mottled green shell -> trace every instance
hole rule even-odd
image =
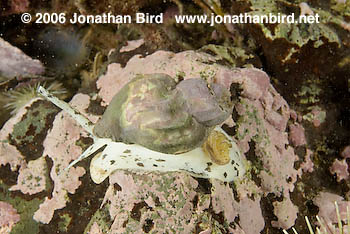
[[[165,153],[182,153],[193,149],[202,145],[209,133],[213,128],[213,126],[208,126],[208,121],[204,124],[199,122],[193,115],[190,109],[192,105],[188,102],[186,94],[180,89],[175,88],[177,85],[173,78],[165,74],[150,74],[148,75],[139,75],[126,84],[113,98],[101,119],[94,128],[94,132],[98,137],[109,138],[127,143],[136,143],[153,150]],[[204,101],[210,103],[207,99],[210,95],[207,98],[205,95]],[[220,110],[220,106],[215,108]],[[223,121],[221,116],[220,122]]]

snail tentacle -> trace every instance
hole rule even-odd
[[[77,163],[84,159],[88,157],[104,146],[108,144],[111,140],[111,139],[100,138],[96,137],[93,133],[93,123],[84,116],[77,110],[67,103],[58,99],[58,98],[49,93],[46,89],[41,86],[39,86],[37,92],[40,94],[49,101],[51,102],[61,109],[66,112],[76,121],[81,125],[84,130],[86,130],[93,139],[94,140],[94,144],[93,144],[86,149],[80,156],[69,164],[67,168],[63,170],[67,171],[73,166]]]
[[[94,124],[80,113],[78,110],[76,110],[71,106],[67,103],[58,99],[58,98],[49,93],[46,89],[41,86],[40,85],[36,91],[49,101],[51,102],[66,112],[76,121],[92,136],[94,136],[93,132],[93,128]]]

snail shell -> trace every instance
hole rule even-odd
[[[115,141],[119,141],[127,143],[136,143],[152,150],[164,153],[174,154],[186,152],[202,145],[213,128],[228,118],[231,113],[232,107],[229,91],[217,83],[209,86],[203,79],[190,79],[184,80],[177,84],[174,79],[165,74],[149,74],[147,75],[138,75],[123,87],[113,98],[102,117],[97,123],[94,128],[94,134],[99,137],[104,138],[110,138]]]

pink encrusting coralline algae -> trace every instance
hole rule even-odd
[[[17,185],[12,186],[9,191],[19,190],[23,193],[25,194],[29,194],[30,195],[38,193],[46,189],[46,162],[44,157],[40,157],[40,158],[28,162],[27,166],[22,166],[19,171],[19,175],[17,179]]]
[[[286,215],[276,210],[275,214],[279,220],[272,224],[276,227],[290,228],[294,224],[298,210],[290,199],[289,193],[293,191],[297,178],[302,175],[301,169],[294,169],[294,163],[299,159],[295,153],[293,147],[289,144],[288,135],[286,131],[287,123],[291,114],[287,103],[277,92],[270,83],[269,77],[263,71],[253,68],[238,69],[234,70],[215,64],[215,58],[207,54],[188,51],[176,54],[169,52],[159,51],[144,58],[137,55],[130,59],[125,68],[118,64],[110,64],[107,73],[99,78],[97,85],[99,89],[99,95],[107,106],[116,92],[137,74],[165,73],[173,77],[180,74],[183,79],[198,77],[204,77],[207,81],[220,83],[229,89],[232,84],[239,84],[242,89],[241,95],[234,109],[238,114],[238,119],[225,121],[237,127],[234,138],[244,154],[253,149],[258,161],[253,163],[259,163],[263,168],[258,174],[262,184],[258,187],[251,179],[245,178],[240,181],[235,181],[238,197],[234,196],[232,188],[211,179],[212,189],[210,197],[206,198],[205,205],[209,199],[214,212],[223,215],[225,222],[232,223],[238,216],[240,220],[236,226],[236,230],[240,229],[246,233],[259,233],[265,226],[259,200],[270,193],[284,197],[283,203],[276,205],[277,209],[289,210],[292,215]],[[154,206],[149,204],[149,197],[165,202],[159,206],[174,209],[166,203],[172,203],[167,194],[156,192],[147,195],[140,191],[140,187],[146,186],[143,177],[125,172],[116,172],[119,176],[110,178],[128,178],[128,186],[120,186],[121,181],[113,180],[121,187],[121,191],[113,190],[113,194],[129,198],[129,202],[135,206],[144,200],[147,205],[137,223],[140,229],[148,219],[154,231],[164,229],[163,219],[171,220],[171,223],[181,223],[183,217],[163,212],[159,220],[155,216]],[[112,230],[116,232],[134,227],[135,223],[129,217],[131,206],[125,210],[117,197],[112,196],[111,187],[106,199],[111,201],[110,213],[112,217],[119,217],[113,222]],[[151,189],[150,185],[158,187],[160,183],[169,191],[176,184],[163,183],[170,178],[166,175],[152,173],[152,179],[148,179],[147,188],[154,192],[161,189]],[[189,224],[174,229],[185,234],[184,230],[193,230],[193,224],[201,219],[190,219]],[[298,135],[294,137],[298,146],[306,143],[303,130],[300,126]],[[182,211],[198,215],[198,211],[192,205],[184,203]],[[179,190],[188,189],[187,197],[198,186],[191,183],[191,187],[185,186]],[[130,188],[132,184],[137,190],[136,194]],[[250,142],[254,142],[254,148],[250,149]],[[195,199],[192,194],[187,200]],[[175,174],[180,177],[186,174]],[[209,215],[205,211],[202,215]],[[295,139],[300,135],[301,139]]]
[[[9,137],[13,130],[15,124],[16,124],[21,121],[22,117],[27,113],[27,108],[31,106],[38,99],[33,99],[19,110],[16,114],[16,115],[7,121],[1,129],[0,132],[0,139],[1,143],[0,146],[0,166],[4,166],[8,164],[9,164],[12,171],[16,171],[19,167],[23,166],[26,167],[26,164],[24,160],[24,157],[15,146],[10,144],[9,141]]]
[[[49,223],[53,216],[55,210],[64,208],[68,199],[67,194],[69,193],[73,194],[80,185],[79,177],[85,174],[85,169],[81,167],[72,168],[67,172],[63,172],[58,175],[64,168],[68,166],[69,162],[79,156],[82,151],[81,147],[76,145],[76,141],[80,139],[85,133],[79,125],[64,112],[58,114],[53,124],[53,128],[49,131],[43,144],[44,148],[42,156],[37,159],[26,162],[24,159],[26,155],[22,155],[15,146],[9,143],[9,140],[15,125],[19,123],[22,119],[27,114],[28,110],[39,99],[34,99],[19,110],[16,115],[6,122],[0,133],[0,138],[3,143],[0,146],[0,165],[10,164],[11,170],[15,171],[19,169],[19,174],[17,180],[17,184],[11,187],[10,191],[18,190],[25,194],[33,195],[46,190],[47,173],[47,164],[44,157],[52,158],[53,164],[50,174],[50,178],[54,183],[54,188],[51,196],[45,198],[44,202],[34,214],[34,219],[43,223]],[[83,113],[88,106],[90,101],[87,95],[77,94],[70,103]],[[92,121],[96,121],[97,117],[90,116]]]
[[[202,78],[210,82],[217,82],[229,89],[233,86],[239,86],[241,91],[234,107],[235,117],[227,120],[225,127],[240,148],[244,159],[247,160],[247,172],[245,177],[228,184],[214,179],[197,179],[184,172],[158,173],[117,170],[109,178],[109,186],[103,197],[95,197],[102,200],[100,210],[105,210],[111,220],[110,225],[105,225],[99,220],[92,219],[89,227],[90,233],[103,233],[107,230],[112,233],[162,233],[166,232],[189,233],[200,230],[203,234],[225,229],[227,233],[240,233],[253,234],[260,233],[267,225],[263,215],[265,211],[261,204],[266,197],[271,194],[282,199],[273,203],[275,210],[271,212],[278,218],[271,225],[278,228],[290,228],[296,220],[298,209],[289,195],[294,189],[295,183],[303,172],[310,171],[313,165],[310,155],[305,157],[304,168],[310,169],[294,168],[295,162],[302,161],[294,152],[294,146],[306,145],[303,129],[300,124],[289,125],[291,111],[287,103],[270,83],[270,79],[265,72],[255,68],[232,69],[216,63],[217,59],[213,56],[193,51],[177,53],[159,51],[151,55],[144,57],[137,55],[131,58],[125,67],[115,63],[108,66],[107,72],[98,79],[97,84],[99,91],[97,99],[101,98],[101,105],[106,106],[120,89],[137,74],[165,73],[176,79]],[[71,196],[84,186],[79,179],[87,172],[80,164],[64,171],[68,164],[82,153],[81,139],[89,136],[67,113],[59,112],[55,117],[43,143],[44,149],[40,158],[26,162],[18,151],[16,158],[8,159],[4,150],[0,144],[0,166],[10,163],[13,170],[20,169],[16,184],[10,190],[18,190],[26,194],[36,194],[43,190],[45,182],[37,186],[36,181],[25,179],[31,175],[43,181],[48,175],[53,183],[53,188],[49,196],[44,197],[43,202],[34,214],[34,220],[46,224],[50,222],[58,209],[65,209]],[[70,103],[95,123],[98,118],[86,112],[90,104],[91,97],[83,94],[76,94]],[[0,131],[4,140],[12,130],[14,124],[21,121],[21,117],[14,117],[6,123],[7,128]],[[288,133],[287,126],[297,126],[296,133],[292,138]],[[52,162],[52,168],[48,168],[43,159],[48,157]],[[11,148],[16,152],[16,146],[6,144]]]
[[[1,59],[0,66],[0,72],[2,76],[7,78],[20,77],[24,77],[36,75],[43,73],[45,69],[42,63],[38,60],[34,60],[30,57],[25,54],[19,49],[13,46],[4,40],[0,36],[0,55]]]
[[[85,174],[85,169],[81,167],[70,168],[69,172],[64,170],[68,165],[68,164],[82,153],[82,149],[76,143],[82,136],[86,136],[86,132],[65,112],[61,111],[56,117],[53,124],[53,127],[47,136],[44,142],[44,148],[43,157],[47,156],[51,158],[53,162],[53,165],[50,174],[50,176],[54,183],[54,187],[51,198],[46,198],[43,204],[41,204],[39,210],[35,212],[34,219],[43,223],[49,223],[53,216],[55,210],[60,209],[66,206],[68,193],[74,194],[76,190],[81,184],[78,178]],[[77,94],[73,98],[70,104],[78,110],[82,112],[87,108],[90,102],[89,96],[81,94]],[[96,121],[97,117],[90,116],[92,121]]]
[[[336,159],[335,160],[332,165],[329,169],[331,173],[336,175],[338,183],[339,182],[343,180],[345,180],[346,181],[349,177],[350,176],[349,171],[349,166],[347,160],[349,157],[350,159],[350,146],[347,146],[343,148],[340,154],[340,155],[343,159],[342,160]]]
[[[340,160],[336,159],[333,163],[331,167],[330,166],[330,171],[332,174],[336,174],[337,180],[339,182],[342,180],[347,180],[349,177],[348,164],[346,161],[346,159]]]
[[[19,221],[20,220],[20,216],[12,205],[5,202],[0,201],[0,233],[9,233],[11,230],[13,225]]]
[[[294,146],[301,146],[306,144],[305,129],[300,124],[296,123],[297,124],[293,124],[289,125],[289,136],[290,140]]]
[[[344,158],[350,158],[350,145],[349,145],[345,147],[344,148],[341,152],[341,156]]]
[[[338,228],[338,217],[336,209],[335,203],[336,201],[339,211],[339,217],[342,222],[347,222],[348,218],[347,210],[350,209],[350,201],[344,201],[344,198],[338,195],[332,193],[326,192],[320,192],[313,200],[314,204],[319,207],[319,211],[318,215],[330,233],[347,233],[348,227],[349,224],[342,225],[343,230],[341,232]],[[335,227],[334,229],[331,227]]]
[[[313,164],[311,156],[313,155],[313,151],[309,150],[311,149],[306,149],[306,153],[304,161],[301,165],[302,166],[300,166],[304,173],[305,172],[313,172],[314,170],[314,162]]]
[[[298,212],[298,207],[293,204],[290,199],[284,199],[283,201],[279,202],[277,201],[273,202],[274,210],[274,214],[279,218],[278,222],[276,221],[272,221],[272,226],[278,227],[282,227],[283,229],[287,229],[294,225],[294,220],[296,220]]]

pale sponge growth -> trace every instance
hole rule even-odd
[[[126,144],[122,142],[114,142],[110,139],[104,138],[100,138],[94,135],[92,130],[93,124],[78,112],[71,107],[66,103],[54,97],[46,91],[43,87],[39,87],[37,91],[50,101],[71,115],[85,130],[91,134],[94,140],[94,144],[89,147],[80,157],[69,165],[68,169],[81,160],[91,155],[104,146],[107,146],[101,153],[96,155],[91,162],[90,169],[91,177],[95,183],[100,183],[114,171],[120,169],[148,171],[159,171],[163,172],[172,171],[185,171],[196,177],[205,178],[215,178],[223,181],[230,182],[243,176],[245,172],[245,166],[239,149],[235,143],[219,126],[213,130],[226,137],[226,142],[229,148],[229,162],[224,165],[219,165],[213,162],[209,156],[204,152],[202,148],[197,148],[188,152],[176,155],[157,152],[146,148],[136,144]]]

